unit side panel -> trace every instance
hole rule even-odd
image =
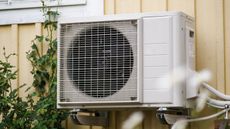
[[[185,35],[185,22],[186,16],[182,15],[178,15],[173,17],[173,26],[172,37],[173,47],[172,45],[173,53],[173,75],[174,81],[172,85],[173,89],[173,105],[178,105],[182,106],[185,105],[185,92],[186,82],[185,84],[186,76],[186,54]]]
[[[143,18],[143,30],[144,36],[143,34],[144,54],[144,88],[143,92],[144,96],[144,103],[172,103],[173,101],[173,97],[171,83],[168,76],[166,76],[170,73],[171,65],[172,65],[171,42],[172,20],[174,19],[170,16],[167,16],[163,17],[147,17]]]
[[[186,56],[187,56],[186,58],[186,62],[188,70],[188,76],[192,76],[194,74],[195,70],[195,62],[196,64],[195,60],[196,56],[195,51],[195,39],[194,22],[192,20],[188,20],[187,18],[186,23],[185,37],[186,41]],[[186,89],[186,98],[188,99],[196,97],[198,93],[198,89],[197,89],[190,85],[189,79],[188,81],[187,79],[186,86],[187,86]]]

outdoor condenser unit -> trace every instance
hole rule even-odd
[[[90,109],[105,108],[125,108],[138,107],[142,108],[151,107],[186,107],[186,102],[186,81],[174,85],[173,81],[167,81],[164,86],[161,80],[169,80],[167,75],[179,67],[185,67],[187,75],[194,69],[195,60],[194,49],[194,22],[192,18],[180,12],[164,12],[162,13],[154,13],[126,14],[96,17],[74,18],[65,18],[59,19],[58,28],[58,77],[57,102],[58,108],[86,108]]]

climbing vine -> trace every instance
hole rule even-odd
[[[57,71],[57,40],[54,35],[56,34],[57,24],[56,20],[59,14],[57,10],[53,10],[45,5],[45,1],[42,1],[42,11],[44,15],[45,21],[43,24],[43,26],[47,33],[46,35],[37,35],[32,41],[31,50],[27,52],[27,58],[30,62],[32,66],[31,73],[33,77],[33,81],[32,86],[26,86],[29,87],[26,91],[28,95],[26,99],[22,99],[18,94],[18,90],[25,85],[20,86],[18,89],[12,89],[12,81],[16,79],[17,71],[14,71],[14,66],[10,64],[8,60],[14,54],[6,55],[5,51],[4,53],[5,60],[0,60],[0,128],[3,129],[63,129],[61,122],[66,119],[68,115],[68,112],[64,110],[58,110],[56,107],[56,103]],[[43,52],[40,46],[47,46],[47,50]],[[32,91],[29,89],[36,89],[32,93],[27,91]]]
[[[50,10],[52,9],[46,6],[45,5],[43,0],[42,2],[43,6],[42,10],[45,18],[45,21],[43,25],[44,29],[47,31],[47,35],[37,35],[33,41],[32,42],[31,51],[27,52],[27,58],[31,63],[32,67],[32,71],[31,72],[33,76],[34,80],[32,85],[36,90],[37,91],[32,94],[37,94],[35,95],[39,98],[36,104],[33,108],[36,113],[36,121],[33,121],[33,124],[34,128],[44,128],[42,129],[48,128],[48,129],[52,128],[61,129],[61,122],[66,119],[67,115],[67,112],[62,110],[58,110],[56,107],[56,98],[57,76],[57,40],[54,36],[54,32],[55,33],[57,28],[57,24],[56,20],[59,14],[57,10],[56,11]],[[48,47],[46,51],[42,53],[43,52],[39,51],[39,47],[37,46],[46,46]]]

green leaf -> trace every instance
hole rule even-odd
[[[36,35],[35,39],[39,40],[37,41],[42,43],[44,39],[44,36],[43,35],[41,36]]]

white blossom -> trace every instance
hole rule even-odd
[[[187,120],[178,120],[172,127],[171,129],[185,129],[188,124]]]
[[[136,112],[132,113],[129,117],[123,124],[122,129],[132,129],[142,122],[144,117],[144,114],[141,112]]]
[[[206,90],[204,90],[201,92],[200,93],[196,101],[196,111],[200,112],[201,111],[203,110],[206,104],[209,94],[210,93]]]
[[[199,88],[200,84],[203,82],[207,82],[211,80],[211,72],[208,70],[202,70],[202,71],[194,73],[192,77],[190,78],[188,78],[188,83],[189,81],[188,85],[189,83],[189,87],[193,88],[197,88],[195,89]]]
[[[9,5],[13,4],[12,3],[12,0],[8,0],[7,3]]]
[[[177,85],[182,82],[186,80],[187,76],[186,74],[186,70],[185,67],[180,67],[176,68],[172,71],[169,73],[168,73],[161,78],[158,79],[156,83],[157,83],[156,85],[160,87],[166,87],[168,88],[174,85],[176,86]]]

